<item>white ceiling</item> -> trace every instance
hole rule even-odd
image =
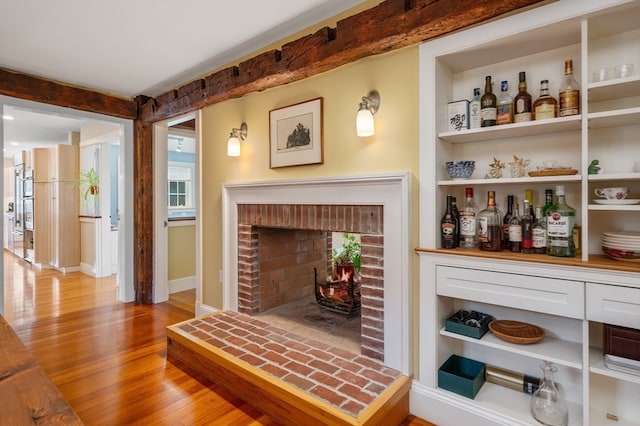
[[[0,0],[0,67],[120,96],[131,97],[138,95],[156,96],[235,61],[279,40],[364,2],[365,0],[258,0],[233,1],[213,0],[189,0],[180,2],[173,0],[61,0],[53,1],[31,0]],[[14,115],[14,120],[4,120],[4,140],[5,156],[10,155],[9,151],[46,143],[66,143],[68,131],[78,131],[85,121],[68,117],[48,116],[6,106],[3,115]]]

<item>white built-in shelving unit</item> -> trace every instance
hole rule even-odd
[[[594,203],[593,190],[606,186],[628,186],[633,198],[640,198],[640,173],[632,167],[640,158],[640,0],[571,1],[561,0],[422,44],[420,53],[420,246],[417,251],[420,258],[420,371],[412,390],[412,412],[441,425],[538,425],[529,412],[529,395],[486,382],[473,401],[438,387],[438,368],[450,355],[455,354],[540,378],[542,360],[553,361],[559,369],[556,378],[570,409],[570,425],[640,425],[640,377],[608,369],[603,362],[603,323],[640,329],[640,263],[611,260],[602,254],[600,242],[603,231],[640,231],[640,205],[605,205]],[[506,195],[514,194],[521,203],[525,189],[534,189],[535,204],[544,204],[544,189],[553,189],[557,183],[565,186],[568,204],[576,208],[576,222],[581,228],[580,253],[574,258],[439,248],[439,226],[447,193],[463,201],[465,187],[473,187],[480,210],[486,205],[487,191],[495,191],[499,209],[505,210]],[[557,98],[565,59],[573,59],[575,76],[581,87],[581,115],[453,132],[447,127],[447,103],[471,97],[474,87],[484,88],[484,77],[490,74],[497,88],[501,80],[509,80],[512,96],[516,91],[519,71],[526,71],[528,89],[534,99],[538,96],[540,80],[549,79],[551,94]],[[445,331],[444,320],[463,307],[487,313],[499,319],[512,319],[536,324],[546,330],[544,341],[531,345],[511,344],[489,333],[479,340]],[[549,159],[578,170],[575,175],[513,178],[506,168],[502,179],[487,178],[493,158],[509,163],[514,156],[532,160],[527,172]],[[476,172],[467,180],[450,180],[443,163],[456,160],[476,160]],[[632,62],[636,75],[593,83],[594,70]],[[597,158],[602,168],[601,174],[588,174],[588,165]],[[617,421],[606,419],[615,414]]]

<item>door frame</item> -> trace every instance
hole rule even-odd
[[[167,183],[168,154],[167,150],[168,136],[168,128],[177,124],[190,120],[195,120],[195,174],[196,190],[194,194],[194,202],[196,214],[195,223],[196,246],[195,253],[195,274],[196,290],[195,307],[199,306],[201,302],[202,286],[202,274],[201,255],[202,249],[201,226],[201,195],[202,191],[200,159],[201,145],[201,112],[200,110],[169,119],[153,123],[153,173],[154,191],[153,227],[154,231],[153,240],[153,280],[152,299],[153,303],[160,303],[169,300],[168,267],[168,232]]]
[[[119,175],[119,193],[123,202],[120,206],[121,210],[118,237],[118,272],[117,276],[118,294],[118,300],[124,303],[134,301],[135,296],[134,287],[134,272],[133,251],[134,243],[133,196],[135,187],[130,183],[134,181],[133,140],[133,121],[91,112],[83,111],[0,95],[0,113],[4,113],[4,105],[28,109],[46,114],[84,118],[121,125],[122,133],[119,152],[121,164]],[[0,284],[0,313],[4,313],[4,266],[2,261],[0,265],[0,273],[2,277]],[[0,120],[0,147],[4,147],[4,128],[2,120]],[[4,175],[3,172],[0,176],[0,187],[4,189]],[[0,238],[4,237],[4,227],[0,227]]]

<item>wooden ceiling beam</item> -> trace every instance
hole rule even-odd
[[[70,86],[32,76],[0,68],[0,94],[12,97],[84,111],[93,112],[115,117],[132,120],[137,118],[138,106],[134,101],[80,88]]]
[[[143,103],[140,112],[140,119],[145,122],[155,122],[197,110],[209,105],[304,79],[365,57],[405,47],[483,22],[524,7],[530,6],[545,0],[386,0],[375,7],[339,21],[335,28],[324,27],[312,34],[283,45],[281,50],[270,50],[240,63],[202,78]]]

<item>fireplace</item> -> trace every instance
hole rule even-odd
[[[224,308],[237,311],[251,309],[251,291],[246,288],[254,285],[255,271],[244,266],[252,264],[256,248],[252,243],[258,228],[322,231],[336,230],[361,233],[362,238],[363,262],[362,279],[368,288],[362,292],[363,333],[363,339],[370,338],[381,343],[373,348],[385,365],[410,375],[410,257],[411,251],[409,232],[409,174],[394,174],[358,177],[225,184],[223,188],[223,286]],[[366,321],[377,322],[377,327],[364,326]],[[248,297],[250,305],[244,306],[241,300]],[[313,270],[309,273],[313,284]]]
[[[314,271],[320,270],[322,278],[326,279],[328,266],[327,255],[331,248],[331,232],[347,232],[360,234],[362,263],[360,276],[361,354],[384,361],[384,268],[383,205],[361,205],[237,204],[238,239],[238,312],[255,314],[307,295],[313,295],[315,282]]]

